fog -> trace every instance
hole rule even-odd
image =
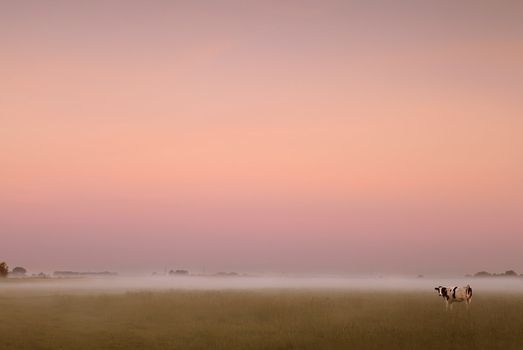
[[[144,276],[122,277],[115,277],[58,278],[42,279],[9,279],[0,284],[0,292],[72,293],[119,293],[143,291],[200,290],[227,290],[294,289],[307,290],[332,289],[360,291],[364,290],[375,291],[418,291],[424,293],[433,292],[435,286],[464,286],[470,283],[475,294],[483,292],[523,292],[523,278],[427,278],[383,277],[351,277],[329,276],[239,276],[229,277],[207,276]]]

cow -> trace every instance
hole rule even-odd
[[[472,296],[472,288],[468,285],[464,287],[456,287],[458,286],[450,287],[444,287],[440,286],[435,288],[439,295],[445,299],[446,310],[452,310],[452,304],[456,302],[460,302],[465,301],[468,309],[471,302]]]

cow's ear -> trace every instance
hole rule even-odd
[[[436,287],[433,289],[437,290],[440,288]]]

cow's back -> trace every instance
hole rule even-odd
[[[452,287],[450,295],[450,300],[457,302],[465,301],[466,300],[472,297],[472,290],[469,285],[465,287]]]

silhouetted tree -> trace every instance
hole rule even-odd
[[[19,275],[21,276],[26,274],[27,272],[27,270],[25,268],[21,267],[16,267],[10,272],[15,275]]]
[[[7,277],[8,273],[8,266],[5,262],[1,262],[3,263],[0,263],[0,277],[4,277],[3,278]]]
[[[507,270],[505,273],[506,276],[514,277],[519,275],[515,272],[516,271],[511,270]]]

